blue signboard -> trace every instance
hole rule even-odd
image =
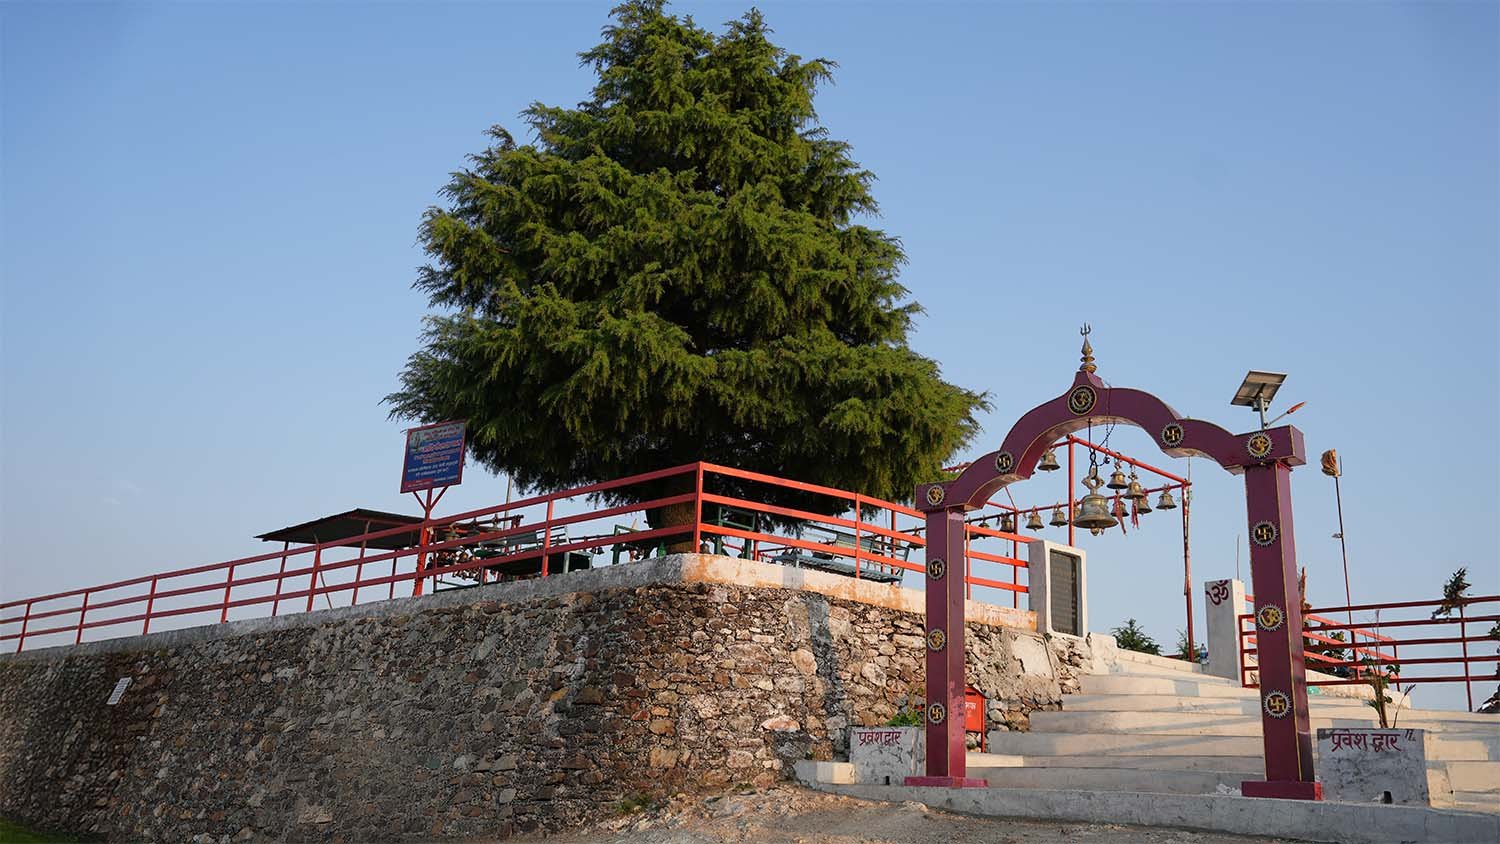
[[[401,489],[403,493],[461,484],[465,449],[465,422],[442,423],[415,428],[408,430]]]

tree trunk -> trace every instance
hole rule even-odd
[[[648,524],[654,529],[686,525],[690,526],[695,523],[697,511],[695,502],[689,501],[648,510],[646,516]],[[699,550],[694,547],[693,532],[689,531],[683,535],[666,538],[666,549],[668,553],[694,553]]]

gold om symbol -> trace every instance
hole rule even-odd
[[[1080,386],[1071,393],[1068,400],[1070,410],[1076,414],[1083,414],[1091,410],[1096,401],[1095,391],[1087,386]]]

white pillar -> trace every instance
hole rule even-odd
[[[1205,582],[1205,615],[1208,639],[1207,643],[1208,659],[1205,670],[1208,674],[1240,681],[1240,646],[1238,616],[1246,611],[1245,584],[1237,578]]]
[[[1039,539],[1028,542],[1028,590],[1030,609],[1036,614],[1036,632],[1046,635],[1072,635],[1082,637],[1088,634],[1086,575],[1086,554],[1082,549]]]

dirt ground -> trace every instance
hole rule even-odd
[[[865,801],[798,788],[780,787],[764,791],[734,793],[717,797],[677,798],[627,814],[632,807],[622,806],[620,816],[584,830],[539,838],[524,837],[510,841],[546,841],[550,844],[723,844],[745,842],[772,844],[1050,844],[1246,844],[1280,841],[1275,839],[1149,827],[973,817],[932,809],[917,803],[894,804]]]

